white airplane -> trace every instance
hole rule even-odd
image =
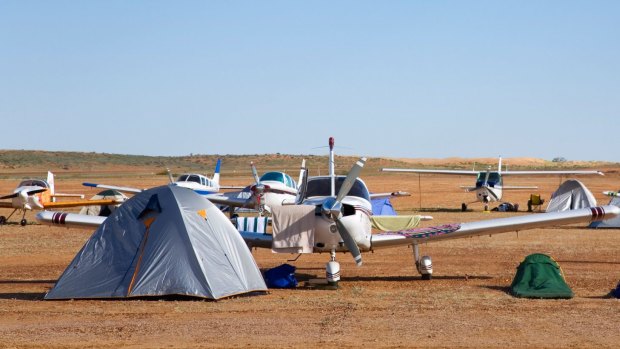
[[[300,168],[299,180],[297,183],[287,174],[283,172],[268,172],[263,174],[259,179],[256,168],[251,162],[251,168],[255,183],[247,187],[242,192],[234,192],[222,193],[208,196],[207,199],[218,205],[227,206],[231,206],[231,215],[234,207],[248,208],[258,210],[261,217],[265,212],[271,213],[271,208],[286,205],[295,204],[299,193],[299,189],[307,173],[307,170],[304,159]],[[407,196],[411,194],[401,191],[386,193],[376,193],[370,194],[370,198],[393,197]],[[333,154],[334,140],[332,136],[329,141],[330,153],[333,162]]]
[[[217,205],[229,206],[231,215],[235,214],[233,209],[237,207],[241,208],[256,209],[261,216],[266,212],[270,213],[272,207],[295,203],[298,192],[298,184],[293,180],[291,176],[283,172],[273,171],[265,173],[259,177],[255,166],[252,161],[250,165],[255,183],[246,187],[241,191],[213,194],[206,198]],[[300,172],[300,181],[305,171],[305,160],[303,160]]]
[[[502,170],[502,160],[500,156],[497,171],[491,171],[489,167],[486,171],[423,169],[382,168],[382,172],[406,172],[424,174],[468,175],[477,176],[477,178],[474,186],[461,186],[468,192],[474,192],[476,196],[476,200],[468,203],[462,203],[461,207],[462,211],[466,211],[468,204],[479,202],[484,203],[484,210],[488,212],[488,206],[490,202],[502,202],[503,190],[514,190],[537,189],[535,186],[504,186],[502,176],[556,175],[604,175],[599,171],[580,170],[552,171],[514,171]]]
[[[200,174],[190,173],[183,174],[178,177],[176,181],[174,181],[169,172],[170,180],[170,184],[183,187],[190,189],[203,196],[208,196],[215,193],[219,193],[220,189],[237,189],[240,187],[226,186],[222,186],[219,184],[220,176],[221,159],[218,159],[216,165],[213,177],[211,178]],[[138,193],[143,191],[144,189],[130,187],[126,187],[94,183],[84,182],[83,185],[89,187],[118,190],[117,191],[129,193]]]
[[[308,204],[314,218],[310,249],[310,253],[330,252],[330,260],[326,266],[326,274],[329,284],[337,284],[340,278],[340,267],[336,259],[336,252],[347,252],[351,253],[357,265],[361,267],[362,261],[361,253],[401,245],[412,245],[416,267],[423,279],[431,279],[433,271],[431,257],[419,255],[419,244],[433,241],[523,230],[555,225],[602,220],[620,215],[620,208],[613,206],[606,206],[561,212],[545,213],[465,223],[447,224],[431,227],[407,229],[373,234],[371,230],[371,213],[370,194],[364,182],[358,178],[366,159],[362,158],[355,164],[346,177],[334,175],[333,154],[330,151],[330,175],[308,178],[307,185],[302,185],[298,199],[299,205],[285,205],[280,209],[295,208]],[[72,227],[97,227],[105,221],[106,217],[90,216],[50,211],[37,214],[37,220],[44,224]],[[278,253],[280,248],[274,248],[274,234],[247,232],[240,232],[249,247],[269,248]],[[284,230],[289,229],[295,235],[292,240],[299,241],[302,234],[309,234],[296,229],[297,222],[293,221]],[[291,253],[290,249],[284,248],[285,253]]]
[[[11,202],[0,202],[0,207],[5,208],[12,208],[13,212],[8,217],[0,216],[0,225],[5,224],[12,215],[19,210],[24,211],[20,223],[24,227],[27,223],[25,216],[26,211],[36,209],[43,210],[43,209],[75,207],[93,205],[108,205],[117,203],[113,200],[64,201],[56,202],[56,198],[61,197],[78,197],[83,199],[85,195],[77,194],[64,194],[55,192],[54,176],[52,172],[48,171],[47,180],[37,179],[26,179],[20,182],[12,194],[1,196],[0,200],[11,199]]]

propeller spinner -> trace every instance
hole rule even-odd
[[[361,253],[353,237],[341,220],[342,216],[342,200],[347,196],[355,181],[359,175],[367,159],[363,157],[356,162],[347,175],[336,197],[332,197],[325,200],[321,206],[321,210],[324,216],[333,221],[337,227],[338,231],[346,246],[351,253],[358,267],[362,265],[362,260]]]

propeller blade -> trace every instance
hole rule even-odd
[[[363,157],[356,162],[347,175],[340,189],[336,198],[337,203],[342,201],[342,200],[349,192],[360,173],[365,163],[366,159],[367,158]]]
[[[358,267],[362,265],[362,258],[361,253],[356,243],[342,222],[339,219],[334,221],[338,229],[339,233],[343,240],[353,257]]]
[[[11,194],[4,196],[0,197],[0,199],[5,199],[14,198],[18,196],[19,196],[19,192]]]
[[[259,178],[256,168],[253,162],[250,163],[252,174],[254,178],[256,184],[258,185],[260,181]]]
[[[487,187],[488,185],[488,181],[490,174],[490,169],[487,169],[486,175],[485,178],[483,185],[483,187]]]
[[[169,178],[169,183],[173,183],[174,181],[173,177],[169,168],[166,168],[167,173]]]
[[[24,193],[25,196],[28,196],[46,191],[49,190],[46,188],[39,188],[41,189],[36,189],[25,192],[22,191],[18,192],[8,195],[0,197],[0,199],[6,199],[18,197]]]
[[[37,189],[29,191],[27,193],[28,196],[39,193],[46,191],[47,191],[47,188],[40,188],[42,189]]]

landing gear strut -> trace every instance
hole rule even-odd
[[[14,210],[8,217],[2,216],[0,216],[0,225],[2,225],[6,224],[11,217],[17,210],[18,209],[14,209]],[[25,221],[25,220],[22,216],[22,220]],[[25,215],[25,210],[24,212],[24,217]],[[24,224],[21,225],[25,225],[25,222]]]
[[[432,262],[430,256],[424,256],[420,257],[419,248],[418,244],[413,244],[413,248],[414,258],[417,270],[421,275],[422,280],[431,280],[433,271],[432,268]]]
[[[330,253],[330,260],[326,266],[326,278],[329,285],[333,286],[337,286],[340,279],[340,266],[336,259],[336,253],[333,249]]]
[[[20,222],[21,227],[22,226],[26,226],[27,222],[27,220],[25,218],[26,210],[24,210],[23,213],[22,218]]]

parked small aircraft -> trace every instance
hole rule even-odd
[[[233,216],[235,208],[241,208],[254,209],[258,210],[259,215],[263,215],[265,211],[271,212],[271,207],[294,203],[298,192],[298,184],[287,173],[275,171],[265,172],[260,178],[253,162],[250,165],[255,184],[246,187],[241,191],[220,193],[207,196],[206,198],[217,205],[230,207],[230,212]],[[305,165],[305,160],[303,160],[300,171],[300,180],[306,170]]]
[[[362,261],[361,251],[365,252],[400,245],[413,245],[414,258],[416,267],[423,279],[430,279],[433,271],[431,257],[419,255],[419,244],[432,241],[491,234],[537,228],[548,226],[607,219],[620,215],[620,208],[613,206],[606,206],[555,213],[547,213],[456,224],[447,224],[431,227],[408,229],[373,234],[371,230],[371,213],[370,194],[364,182],[358,178],[366,159],[362,158],[358,160],[346,176],[336,176],[334,172],[333,159],[333,152],[330,152],[330,176],[306,177],[302,182],[296,205],[283,205],[281,209],[305,207],[309,206],[313,223],[313,227],[309,233],[297,229],[296,221],[291,222],[289,229],[294,236],[292,242],[299,242],[302,234],[311,234],[310,253],[330,252],[330,260],[325,267],[328,282],[335,283],[340,279],[340,267],[336,259],[336,252],[347,252],[351,253],[357,265],[361,267]],[[105,217],[89,216],[49,211],[39,213],[36,218],[40,223],[72,227],[97,227],[105,221]],[[246,232],[240,232],[249,247],[269,248],[276,252],[273,234]],[[291,252],[285,247],[286,253]],[[292,248],[299,247],[293,244]]]
[[[0,202],[0,207],[5,208],[13,208],[13,212],[8,217],[0,216],[0,225],[5,224],[12,215],[19,210],[24,211],[20,223],[23,227],[28,223],[24,216],[27,210],[39,209],[62,208],[95,205],[108,205],[117,203],[113,200],[96,200],[68,201],[56,202],[55,198],[62,197],[78,197],[83,199],[85,195],[77,194],[64,194],[55,192],[54,177],[53,173],[48,171],[47,180],[37,179],[28,179],[21,181],[12,194],[2,196],[0,199],[11,199],[11,202]]]
[[[217,193],[222,189],[237,189],[240,187],[226,186],[219,185],[220,173],[221,159],[218,159],[216,165],[213,177],[211,178],[200,174],[190,173],[180,175],[175,182],[170,175],[170,181],[171,185],[176,185],[190,189],[201,195],[207,196],[211,194]],[[138,193],[144,190],[139,188],[117,186],[111,185],[92,183],[85,182],[83,185],[89,187],[117,190],[121,192],[130,193]]]
[[[502,170],[502,160],[500,156],[497,171],[493,171],[489,168],[485,171],[451,170],[429,169],[411,169],[389,168],[382,168],[382,172],[407,172],[423,174],[425,173],[430,174],[465,175],[477,176],[474,186],[461,186],[468,192],[474,192],[476,196],[476,200],[468,203],[462,203],[461,207],[462,211],[466,211],[468,204],[479,202],[484,203],[484,210],[488,212],[488,206],[490,202],[502,202],[502,195],[504,190],[513,190],[538,189],[534,186],[504,186],[502,176],[556,175],[603,175],[601,171],[578,170],[554,171],[514,171]]]

